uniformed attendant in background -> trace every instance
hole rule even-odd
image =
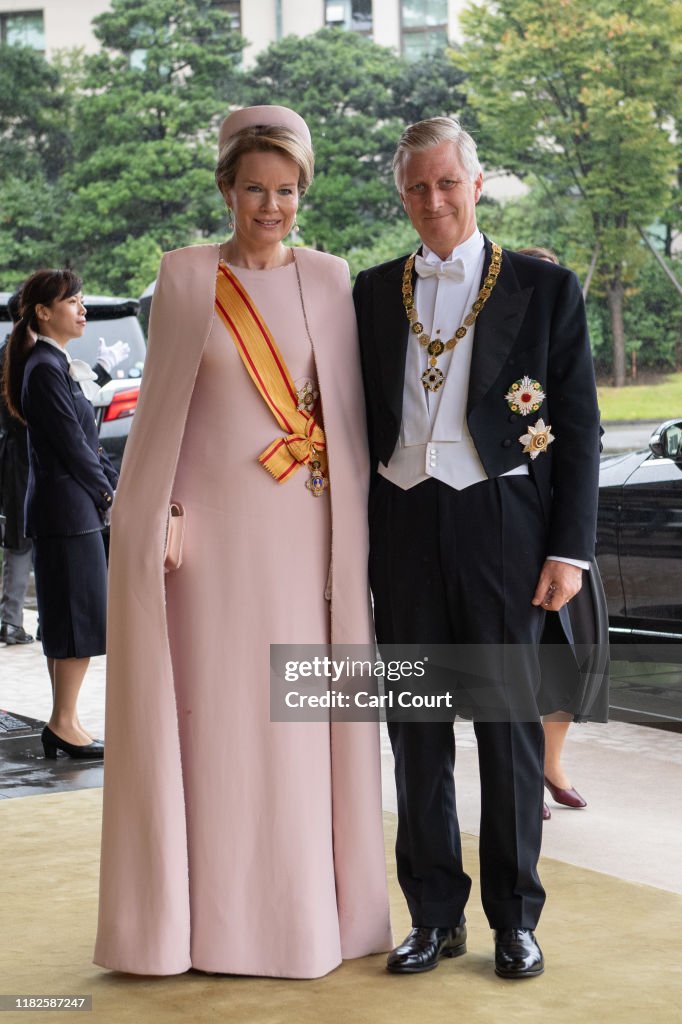
[[[36,590],[42,642],[53,691],[53,712],[41,736],[46,757],[56,758],[58,749],[74,758],[102,758],[104,744],[94,739],[78,721],[77,700],[91,656],[105,654],[106,600],[106,562],[102,531],[108,519],[118,475],[100,445],[91,399],[99,392],[95,372],[84,362],[72,359],[65,349],[69,341],[84,334],[86,319],[79,278],[69,270],[41,270],[32,275],[21,288],[19,318],[8,340],[4,363],[4,395],[10,414],[27,426],[28,478],[25,505],[25,534],[32,539]]]
[[[24,508],[28,479],[28,458],[26,425],[11,415],[3,395],[1,380],[8,336],[0,346],[0,513],[3,517],[0,535],[3,552],[2,592],[0,596],[0,643],[15,645],[32,643],[34,639],[23,627],[23,613],[32,562],[32,540],[24,534]],[[99,340],[98,358],[93,368],[96,383],[100,388],[111,380],[111,370],[128,356],[131,346],[120,340],[108,345],[103,338]],[[19,321],[19,292],[15,292],[8,301],[7,308],[13,324]]]

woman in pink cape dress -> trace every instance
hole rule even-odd
[[[376,722],[270,722],[269,644],[370,644],[373,639],[368,595],[366,502],[368,463],[354,315],[347,264],[331,255],[283,246],[313,168],[308,132],[302,118],[283,107],[238,110],[223,123],[217,179],[235,220],[235,233],[224,245],[199,245],[165,254],[154,294],[147,363],[113,511],[109,598],[105,775],[99,922],[95,963],[127,973],[170,975],[196,969],[219,973],[308,978],[322,976],[345,959],[381,952],[391,947],[382,827],[379,746]],[[328,458],[328,487],[317,497],[306,486],[306,465],[279,484],[256,459],[282,433],[246,370],[224,318],[215,313],[218,267],[234,276],[269,328],[300,394],[319,391]],[[185,506],[183,565],[164,577],[165,527],[171,499]]]

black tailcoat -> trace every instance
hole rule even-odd
[[[594,373],[582,294],[576,276],[568,269],[531,257],[503,249],[502,267],[495,287],[477,320],[468,391],[467,425],[487,475],[495,477],[526,463],[540,495],[546,522],[546,554],[591,561],[591,569],[580,592],[559,614],[562,630],[555,629],[555,613],[548,614],[547,642],[555,644],[567,638],[574,645],[581,676],[572,680],[573,697],[565,707],[578,719],[606,720],[608,705],[608,619],[603,589],[594,556],[598,488],[600,432]],[[354,291],[359,330],[374,486],[378,462],[387,465],[397,443],[401,422],[407,343],[417,343],[409,330],[402,302],[401,283],[407,256],[359,273]],[[511,411],[504,397],[512,383],[526,375],[540,382],[546,397],[539,411],[524,417]],[[518,440],[541,417],[556,438],[547,450],[532,460]],[[562,664],[560,652],[546,654],[545,664]],[[491,242],[485,238],[485,276],[492,252]],[[556,688],[566,693],[567,684]]]
[[[499,278],[476,323],[468,393],[467,424],[487,476],[496,477],[526,463],[538,489],[547,521],[547,554],[590,561],[594,557],[599,463],[599,417],[593,366],[582,296],[577,278],[571,271],[538,259],[504,250]],[[406,256],[360,273],[354,286],[370,432],[370,450],[374,469],[379,461],[387,465],[398,439],[401,422],[407,343],[417,344],[408,327],[400,293]],[[504,396],[514,382],[526,375],[540,382],[546,398],[538,412],[525,417],[512,412]],[[551,426],[555,441],[535,459],[524,453],[519,438],[539,418]],[[491,242],[486,238],[486,268],[491,255]]]

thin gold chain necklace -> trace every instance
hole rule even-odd
[[[492,241],[492,257],[487,273],[477,297],[462,324],[448,341],[444,342],[439,339],[432,340],[429,334],[425,332],[414,303],[414,296],[412,284],[412,272],[417,251],[410,255],[404,267],[402,282],[402,293],[405,312],[412,331],[421,345],[426,348],[429,356],[429,365],[420,378],[425,389],[436,393],[443,385],[445,378],[443,373],[437,365],[438,358],[444,351],[453,349],[466,334],[468,329],[473,325],[495,286],[502,265],[502,248],[496,243]]]

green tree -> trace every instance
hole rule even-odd
[[[288,36],[261,54],[247,77],[246,88],[248,103],[280,103],[296,109],[310,125],[316,156],[316,178],[298,216],[304,240],[308,245],[342,254],[360,246],[369,251],[388,225],[404,220],[392,177],[391,160],[401,130],[411,119],[456,111],[462,102],[461,73],[442,56],[433,58],[431,75],[419,75],[413,66],[367,38],[338,29],[325,29],[304,38]]]
[[[626,351],[623,303],[642,258],[637,226],[649,223],[669,203],[675,157],[671,134],[671,115],[679,104],[680,62],[673,29],[681,0],[560,0],[550,5],[541,0],[481,0],[461,16],[467,42],[453,60],[468,74],[469,99],[479,116],[484,159],[523,176],[531,173],[559,196],[579,196],[589,212],[590,246],[598,246],[598,270],[610,312],[615,384],[624,384]]]
[[[59,70],[49,65],[42,56],[32,49],[1,44],[0,49],[0,174],[10,171],[14,175],[43,171],[48,181],[55,181],[71,160],[71,150],[68,99],[63,90]]]
[[[633,364],[641,368],[657,370],[682,370],[682,297],[661,272],[651,255],[647,252],[647,256],[636,277],[625,307],[625,323],[628,353],[634,353]],[[682,277],[682,259],[666,261],[678,278]]]
[[[371,244],[353,248],[344,254],[349,264],[352,280],[362,270],[375,265],[389,261],[414,250],[419,244],[419,239],[409,220],[405,217],[386,226]]]
[[[238,96],[238,67],[243,40],[232,31],[230,17],[210,0],[112,0],[111,9],[93,20],[101,51],[85,59],[82,92],[78,105],[78,124],[74,139],[75,161],[65,183],[74,196],[63,218],[63,234],[90,290],[135,291],[143,275],[152,276],[159,252],[216,233],[223,217],[223,206],[213,181],[217,124]]]
[[[543,246],[555,252],[561,263],[573,269],[581,280],[585,281],[592,253],[590,213],[576,195],[561,195],[530,175],[525,180],[530,189],[525,195],[503,201],[492,200],[487,196],[485,180],[483,194],[477,210],[477,220],[480,228],[506,248],[516,249],[532,246]]]
[[[47,64],[43,57],[31,49],[0,45],[0,263],[3,290],[12,289],[38,266],[60,262],[60,249],[57,241],[60,215],[64,204],[64,193],[59,179],[72,157],[69,121],[70,101],[63,88],[59,70]]]
[[[65,261],[59,240],[64,195],[60,186],[49,181],[40,169],[29,176],[9,175],[0,179],[0,290],[12,291],[31,273],[41,267],[63,265]]]

